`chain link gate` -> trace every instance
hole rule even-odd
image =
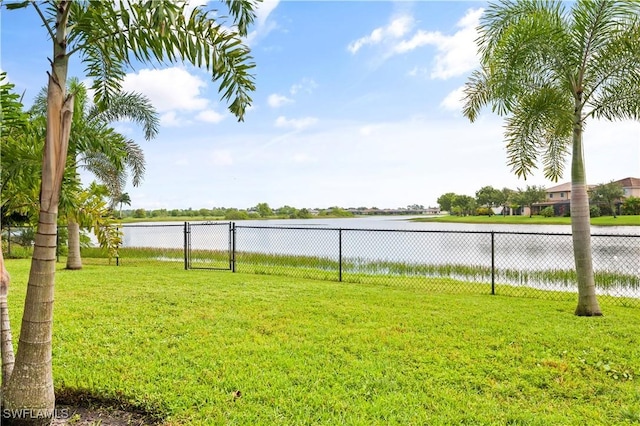
[[[185,269],[232,270],[232,244],[233,240],[232,223],[228,222],[213,222],[193,223],[185,222],[184,227]]]

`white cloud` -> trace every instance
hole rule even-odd
[[[160,116],[160,122],[161,126],[172,127],[179,127],[185,124],[184,121],[177,117],[176,113],[175,111],[171,111],[165,113]]]
[[[308,117],[297,119],[288,119],[284,116],[280,116],[276,119],[275,126],[277,127],[284,128],[288,128],[296,130],[301,130],[308,127],[313,125],[313,124],[317,123],[318,119],[314,117]]]
[[[416,66],[410,70],[407,74],[412,77],[427,77],[429,76],[429,72],[428,68]]]
[[[362,127],[359,130],[360,135],[365,136],[369,136],[373,134],[377,131],[377,127],[379,126],[373,125],[366,125]]]
[[[405,53],[426,45],[434,45],[438,52],[435,57],[434,66],[430,74],[431,78],[445,79],[461,75],[477,67],[478,63],[476,41],[477,35],[477,27],[484,9],[470,9],[457,23],[458,31],[452,35],[445,35],[437,31],[433,32],[420,30],[409,39],[399,42],[394,48],[394,54],[400,54]]]
[[[277,24],[273,19],[269,19],[269,17],[279,4],[280,0],[264,0],[257,5],[256,12],[256,17],[254,24],[255,29],[246,36],[246,43],[250,45],[254,44],[259,39],[264,37],[279,26]]]
[[[462,110],[464,103],[464,86],[461,86],[448,94],[443,100],[440,104],[443,108],[447,110],[459,112]]]
[[[295,95],[300,92],[311,93],[318,87],[317,83],[313,79],[307,78],[303,78],[300,82],[292,85],[290,89],[290,94]]]
[[[173,67],[153,70],[149,69],[142,69],[137,73],[127,74],[123,83],[123,91],[133,91],[144,94],[149,98],[156,109],[161,113],[171,111],[193,111],[206,109],[210,101],[201,96],[201,90],[206,87],[206,83],[198,77],[191,74],[183,68]]]
[[[369,35],[360,38],[350,43],[347,47],[348,51],[355,55],[363,46],[371,44],[378,44],[390,39],[396,39],[402,37],[410,30],[413,25],[414,21],[412,17],[408,15],[403,15],[392,20],[387,26],[374,29]]]
[[[291,99],[283,95],[280,95],[275,93],[270,95],[269,96],[267,101],[269,106],[273,108],[277,108],[289,103],[295,102]]]
[[[210,123],[218,123],[225,119],[226,115],[221,114],[213,110],[204,110],[200,112],[196,115],[196,119],[202,121]]]
[[[233,159],[230,151],[226,150],[215,150],[211,152],[210,159],[210,163],[217,166],[228,166],[233,164]]]
[[[294,163],[306,163],[315,162],[315,159],[310,156],[309,154],[303,153],[297,153],[292,156],[292,159]]]

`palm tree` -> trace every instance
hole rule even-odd
[[[105,104],[89,106],[86,87],[76,79],[71,78],[67,89],[75,94],[74,114],[69,141],[67,170],[74,174],[79,166],[88,169],[104,184],[109,188],[113,196],[121,193],[127,178],[127,168],[133,172],[133,185],[137,186],[141,182],[145,167],[144,154],[138,145],[112,129],[108,124],[113,121],[127,119],[142,125],[147,141],[157,135],[159,124],[157,113],[147,98],[139,94],[131,93],[117,93]],[[80,227],[91,227],[102,216],[82,215],[79,206],[71,204],[62,210],[66,216],[69,236],[68,243],[67,269],[77,270],[82,268],[80,249]],[[30,112],[37,116],[46,114],[47,92],[43,90],[36,99]],[[81,215],[85,220],[81,224]]]
[[[131,206],[131,201],[132,201],[129,194],[127,193],[121,193],[120,195],[115,198],[114,197],[114,202],[119,205],[119,217],[122,218],[122,208],[123,204],[125,204],[129,206]]]
[[[251,103],[250,92],[254,90],[253,64],[249,49],[241,41],[255,16],[253,0],[225,0],[232,23],[221,22],[218,12],[196,7],[188,14],[186,2],[173,0],[102,2],[78,2],[70,0],[50,0],[42,2],[8,1],[3,2],[7,9],[34,8],[52,43],[47,93],[47,129],[44,147],[40,200],[40,210],[15,366],[3,395],[4,413],[39,412],[52,417],[55,401],[52,372],[52,351],[51,347],[55,266],[56,229],[62,180],[66,167],[67,153],[74,112],[74,93],[66,90],[69,61],[79,53],[88,77],[93,78],[94,100],[97,106],[107,105],[120,90],[126,68],[134,61],[157,64],[185,62],[207,69],[218,83],[222,99],[228,102],[230,111],[242,121],[246,109]],[[49,422],[41,419],[20,419],[25,423],[39,424]]]
[[[597,316],[602,314],[596,297],[590,237],[589,209],[584,158],[583,131],[588,119],[640,119],[640,2],[600,0],[578,0],[569,11],[563,1],[503,1],[489,6],[482,16],[478,41],[481,68],[473,73],[466,85],[464,114],[473,122],[483,106],[490,105],[493,111],[506,117],[505,134],[509,164],[517,175],[526,178],[535,167],[538,158],[542,159],[545,177],[555,181],[562,176],[564,159],[571,152],[571,220],[574,256],[577,275],[578,299],[576,315]]]
[[[0,73],[0,141],[3,152],[6,146],[16,146],[14,142],[17,134],[21,134],[28,123],[27,116],[23,111],[23,107],[18,95],[13,92],[14,85],[6,81],[6,73]],[[0,248],[0,348],[2,368],[2,380],[0,384],[0,395],[4,390],[7,382],[12,373],[14,364],[14,356],[7,300],[10,277],[4,263],[3,253]],[[1,172],[3,188],[6,177],[6,169],[3,162]]]

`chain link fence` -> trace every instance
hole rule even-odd
[[[577,291],[571,234],[500,232],[481,232],[367,229],[326,229],[235,226],[235,270],[250,273],[286,275],[304,278],[324,279],[355,283],[377,283],[392,286],[412,287],[452,292],[477,292],[527,297],[574,300]],[[601,298],[625,305],[640,306],[640,235],[594,234],[592,238],[593,261],[597,291]]]
[[[113,263],[126,266],[138,263],[171,262],[184,269],[213,269],[247,273],[281,275],[358,284],[374,284],[451,292],[470,292],[541,298],[575,300],[577,291],[571,234],[558,233],[363,229],[307,227],[251,226],[225,222],[123,225],[120,229],[123,233],[122,244]],[[593,262],[597,292],[601,302],[640,307],[640,235],[594,234],[592,238]],[[3,251],[28,250],[28,227],[6,231],[3,237]],[[101,249],[85,247],[81,250],[83,257],[105,257]]]

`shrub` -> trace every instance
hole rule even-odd
[[[590,217],[599,217],[601,216],[601,212],[600,207],[596,206],[590,206]]]
[[[540,215],[544,217],[553,217],[555,216],[555,212],[553,207],[552,206],[548,206],[540,211]]]
[[[634,197],[632,196],[625,199],[622,208],[623,213],[629,215],[640,215],[640,197]]]
[[[244,220],[249,219],[249,214],[245,211],[241,211],[233,209],[229,209],[226,213],[224,217],[225,220]]]
[[[480,207],[476,209],[476,215],[481,216],[491,216],[493,215],[493,211],[491,208],[487,207]]]

